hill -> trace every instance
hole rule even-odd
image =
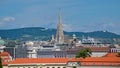
[[[39,27],[28,27],[30,28],[26,28],[12,29],[4,30],[0,30],[0,36],[4,39],[9,39],[16,40],[14,39],[28,40],[50,40],[51,38],[52,33],[54,36],[56,33],[56,29],[50,29]],[[79,39],[82,38],[83,34],[85,37],[89,37],[87,36],[95,38],[112,39],[115,38],[120,38],[120,35],[117,35],[117,34],[106,31],[107,32],[101,31],[88,32],[84,33],[86,32],[68,32],[64,31],[64,34],[70,36],[68,37],[72,37],[73,34],[75,34]]]

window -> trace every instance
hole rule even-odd
[[[86,63],[83,64],[86,65]]]
[[[92,64],[95,65],[95,62]]]
[[[112,65],[112,63],[109,64]]]
[[[60,68],[59,66],[58,68]]]
[[[67,67],[62,67],[65,68]]]
[[[54,68],[56,67],[51,67]]]
[[[100,64],[104,65],[103,62]]]

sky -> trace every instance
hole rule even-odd
[[[58,16],[59,8],[61,8],[61,12],[63,28],[66,31],[73,32],[83,32],[100,31],[107,31],[115,33],[120,35],[120,0],[0,0],[0,29],[12,29],[16,28],[33,27],[37,27],[52,28],[56,28],[58,21]]]

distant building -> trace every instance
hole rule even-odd
[[[120,44],[116,44],[108,46],[110,47],[110,51],[111,53],[115,53],[120,52]]]
[[[84,46],[84,48],[89,48],[90,49],[92,53],[91,57],[101,57],[107,54],[108,53],[109,53],[110,48],[107,46]]]
[[[102,43],[96,39],[95,39],[91,37],[86,37],[85,39],[84,35],[81,41],[82,45],[87,45],[92,46],[90,45],[98,46],[102,45]]]
[[[59,15],[57,28],[56,36],[56,40],[57,44],[63,44],[64,42],[64,37],[63,28],[62,24],[60,11],[59,10],[59,14],[58,17]]]
[[[5,41],[1,39],[1,36],[0,38],[0,52],[4,52],[4,48],[7,46],[4,46],[5,42]]]

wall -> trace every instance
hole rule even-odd
[[[92,57],[101,57],[107,54],[109,52],[92,52],[91,58]]]
[[[47,65],[43,66],[39,65],[26,65],[26,66],[24,65],[18,66],[19,65],[11,66],[8,67],[6,66],[2,68],[71,68],[73,67],[69,67],[64,65],[58,65],[60,64],[56,65]],[[120,68],[120,66],[78,66],[80,67],[76,67],[79,68]]]

